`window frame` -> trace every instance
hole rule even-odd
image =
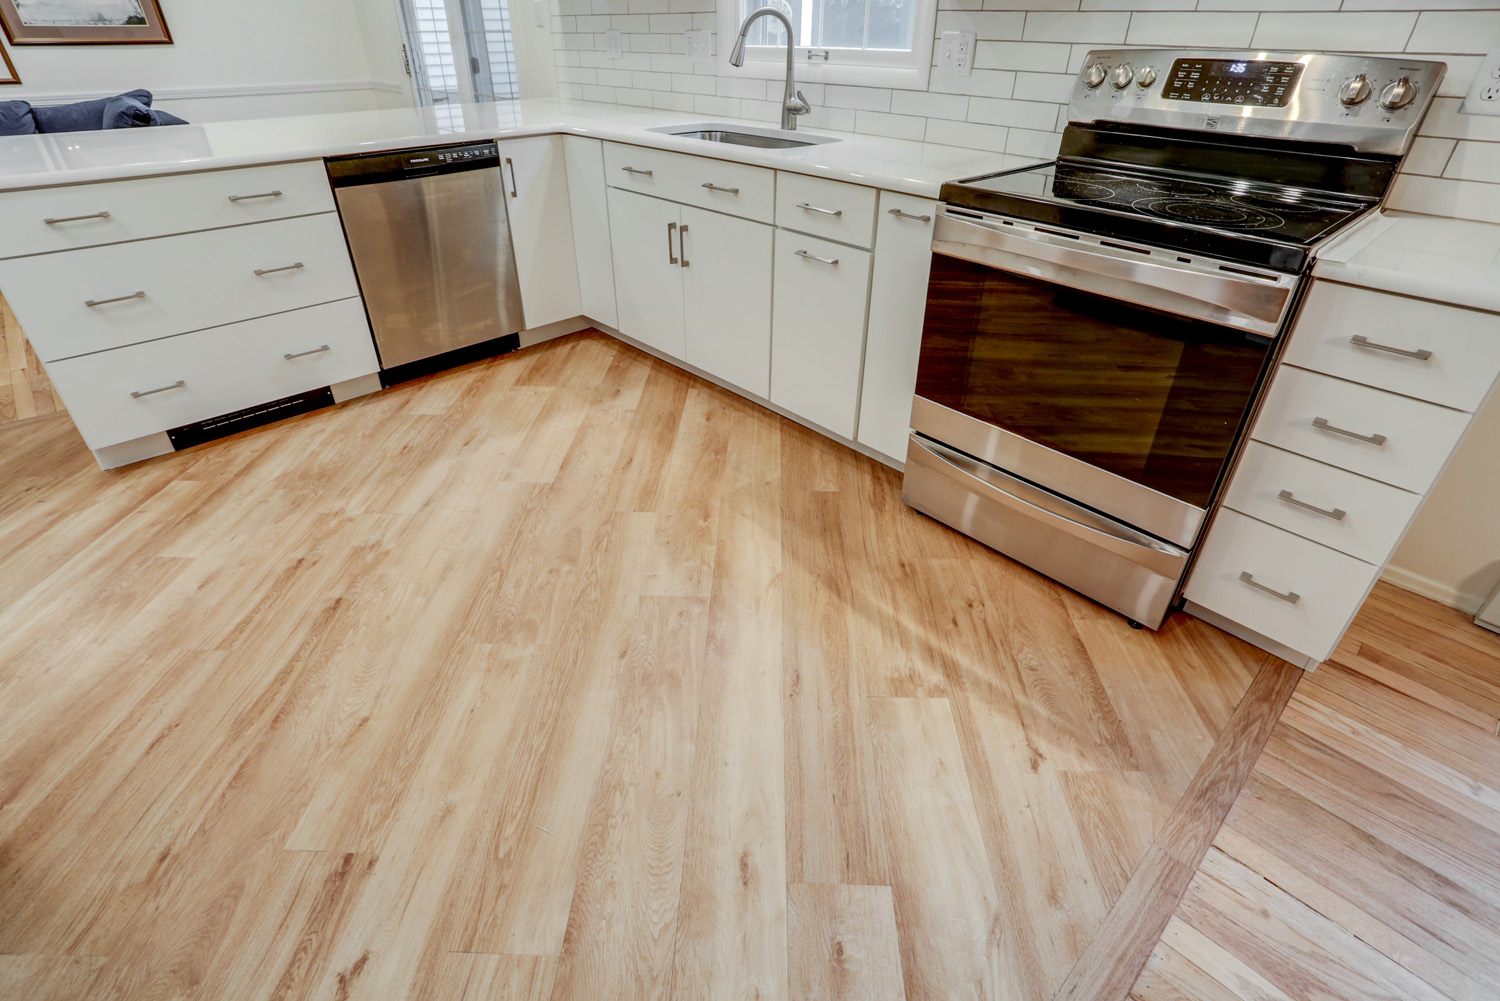
[[[796,80],[800,83],[827,84],[925,90],[929,84],[935,47],[937,0],[917,0],[912,50],[826,49],[796,44],[793,57]],[[785,79],[786,59],[784,46],[746,46],[744,66],[735,68],[726,61],[741,24],[738,0],[719,0],[717,51],[714,60],[720,75],[773,80]],[[808,51],[829,51],[831,55],[827,61],[808,58]]]

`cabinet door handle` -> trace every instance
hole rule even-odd
[[[925,223],[930,223],[932,216],[927,214],[919,215],[908,213],[898,208],[893,208],[888,210],[888,214],[901,219],[906,219]]]
[[[842,210],[836,210],[817,207],[805,202],[795,204],[796,207],[810,212],[838,217],[842,215]]]
[[[1346,510],[1338,508],[1327,509],[1316,506],[1296,498],[1291,490],[1281,489],[1278,494],[1278,498],[1284,502],[1311,512],[1319,514],[1337,521],[1343,521],[1347,515]]]
[[[68,217],[45,218],[43,222],[47,225],[54,225],[71,222],[99,219],[107,219],[111,217],[111,213],[107,211],[103,211],[95,213]]]
[[[510,171],[511,181],[511,189],[510,194],[512,198],[518,197],[517,188],[516,175],[513,161],[511,157],[506,157],[504,161]]]
[[[250,200],[281,197],[283,193],[280,189],[267,192],[247,195],[229,195],[227,199],[233,203]]]
[[[1248,571],[1241,571],[1238,579],[1242,582],[1263,592],[1294,605],[1300,601],[1300,595],[1293,591],[1281,592],[1256,581],[1253,574]]]
[[[621,167],[622,171],[635,175],[637,174],[649,177],[653,175],[653,171],[649,169],[639,169],[628,166]]]
[[[303,262],[297,262],[290,265],[268,269],[255,269],[254,274],[258,277],[284,272],[302,269],[306,266]]]
[[[1373,434],[1367,435],[1341,428],[1331,424],[1326,418],[1317,417],[1311,422],[1315,428],[1382,447],[1388,441],[1387,436],[1380,434]]]
[[[674,255],[673,236],[678,224],[674,222],[667,223],[667,241],[669,252],[669,264],[679,264],[678,258]]]
[[[706,182],[700,185],[706,189],[713,191],[731,194],[737,196],[740,192],[739,187],[725,187]]]
[[[85,300],[86,307],[91,308],[107,304],[115,303],[144,298],[146,297],[146,291],[137,291],[130,294],[102,300]]]
[[[137,399],[185,387],[186,385],[185,380],[180,379],[169,385],[145,391],[134,391],[130,393],[131,397]]]
[[[295,353],[284,353],[284,358],[289,361],[298,358],[329,351],[331,349],[329,345],[325,344],[317,348],[306,351]]]
[[[825,258],[814,255],[804,250],[799,249],[794,252],[796,256],[826,265],[835,266],[839,265],[839,260],[835,258]]]
[[[1355,346],[1418,360],[1429,360],[1433,355],[1432,351],[1425,349],[1410,350],[1371,341],[1363,334],[1355,334],[1350,339],[1350,343]]]
[[[679,227],[678,233],[680,262],[681,269],[689,267],[689,262],[686,256],[685,241],[685,237],[689,229],[688,224],[684,224]]]

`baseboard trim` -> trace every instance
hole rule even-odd
[[[1484,606],[1489,594],[1473,594],[1456,589],[1451,586],[1393,565],[1388,565],[1381,574],[1381,580],[1400,588],[1460,610],[1471,615],[1475,614]]]

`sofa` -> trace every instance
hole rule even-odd
[[[183,119],[151,107],[153,96],[150,91],[138,89],[108,98],[51,106],[35,107],[28,102],[19,100],[0,101],[0,136],[83,131],[188,124]]]

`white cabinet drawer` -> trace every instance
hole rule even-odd
[[[873,246],[877,191],[873,188],[782,171],[778,174],[776,199],[776,222],[779,226],[866,248]]]
[[[776,231],[775,248],[770,397],[772,402],[844,438],[854,438],[871,262],[871,253],[781,230]]]
[[[770,169],[721,160],[617,143],[605,143],[605,177],[609,185],[768,223],[772,221],[776,172]]]
[[[47,371],[89,447],[96,449],[376,372],[378,363],[361,301],[356,298],[49,364]]]
[[[1470,412],[1477,410],[1500,371],[1500,315],[1448,306],[1320,281],[1316,282],[1293,330],[1284,360],[1291,364]],[[1412,357],[1425,352],[1429,357]]]
[[[1422,496],[1252,440],[1248,445],[1226,493],[1224,505],[1370,563],[1383,564],[1402,535],[1420,503]]]
[[[1257,439],[1420,494],[1428,489],[1466,427],[1471,415],[1285,365],[1278,370],[1252,434]],[[1364,440],[1350,435],[1361,435],[1378,440]]]
[[[335,206],[322,160],[0,193],[0,258],[92,246],[329,211]]]
[[[1379,574],[1377,567],[1230,510],[1221,510],[1204,544],[1184,593],[1189,600],[1305,655],[1322,661],[1332,652]]]
[[[42,361],[60,359],[357,295],[358,290],[337,214],[325,214],[262,224],[0,262],[0,286]]]

